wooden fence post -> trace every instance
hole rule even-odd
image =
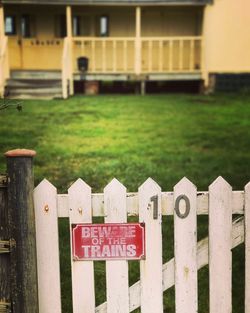
[[[8,188],[8,201],[9,219],[10,237],[14,243],[10,256],[10,262],[11,266],[10,275],[10,282],[12,309],[12,313],[38,313],[38,298],[37,275],[36,252],[35,219],[33,201],[33,193],[34,185],[32,165],[35,151],[22,149],[18,149],[4,153],[7,158]]]

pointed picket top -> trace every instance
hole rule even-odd
[[[51,183],[45,178],[34,188],[34,192],[37,192],[41,190],[48,189],[49,191],[49,189],[54,191],[54,192],[58,189]]]
[[[221,176],[220,176],[214,180],[209,186],[209,190],[211,189],[218,188],[218,186],[220,186],[228,189],[232,189],[231,185]]]
[[[105,186],[104,191],[105,192],[110,193],[123,192],[125,191],[126,193],[126,188],[120,181],[115,178],[113,178],[111,182],[107,185]]]
[[[105,222],[126,222],[127,218],[126,203],[126,187],[122,184],[115,178],[104,188],[104,206],[105,216],[106,214]]]
[[[149,223],[155,221],[155,222],[159,222],[161,225],[161,213],[162,215],[161,206],[161,188],[153,179],[149,177],[139,188],[139,218],[140,222],[144,222],[148,219]],[[153,219],[153,217],[155,214],[159,217]]]
[[[248,182],[245,186],[244,190],[245,188],[245,192],[250,192],[250,182]]]
[[[158,183],[154,181],[150,176],[139,188],[139,192],[146,192],[147,190],[151,191],[153,189],[158,190],[160,188],[161,190],[161,188],[158,184]]]
[[[91,192],[91,187],[80,178],[79,178],[69,187],[68,192],[83,192],[81,191]]]
[[[70,187],[68,190],[69,198],[69,202],[70,212],[69,210],[70,219],[71,223],[89,223],[92,221],[91,200],[91,187],[87,184],[80,178],[78,178]]]
[[[194,189],[194,188],[197,189],[197,188],[187,177],[183,177],[174,187],[174,190],[181,188]]]

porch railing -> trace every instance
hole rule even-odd
[[[4,95],[5,82],[9,77],[9,69],[8,50],[8,37],[6,36],[4,36],[2,43],[2,44],[0,47],[0,97],[3,97]]]
[[[141,71],[144,73],[157,73],[192,72],[197,72],[201,71],[201,51],[202,37],[161,37],[157,38],[154,37],[150,38],[142,38],[141,42],[142,60]]]
[[[73,37],[73,57],[74,63],[73,68],[74,72],[78,72],[77,65],[77,57],[84,56],[89,59],[89,64],[88,73],[129,73],[134,74],[136,67],[135,61],[136,51],[136,46],[141,47],[140,73],[164,73],[185,72],[189,73],[201,71],[202,64],[201,60],[202,50],[202,37],[198,36],[191,36],[187,37],[142,37],[140,40],[140,45],[136,45],[136,39],[132,37],[120,38]]]
[[[89,60],[89,67],[88,71],[92,73],[125,73],[134,72],[134,63],[135,39],[130,37],[124,38],[106,38],[86,37],[78,38],[74,37],[73,40],[73,51],[74,67],[74,71],[78,71],[76,59],[80,56],[86,56]]]

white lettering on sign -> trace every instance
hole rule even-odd
[[[82,227],[82,237],[84,238],[105,237],[114,237],[117,235],[118,227],[115,230],[115,227],[105,226],[95,226],[95,227],[88,228],[90,227]],[[135,226],[131,225],[133,226],[125,227],[120,226],[119,229],[119,236],[122,237],[132,238],[135,237]]]
[[[84,257],[89,258],[95,258],[116,257],[127,257],[125,256],[134,257],[136,254],[136,246],[132,244],[131,245],[127,245],[123,244],[125,245],[105,245],[101,246],[99,245],[93,246],[87,245],[89,246],[82,246],[82,247],[84,251]]]

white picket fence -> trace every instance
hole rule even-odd
[[[142,313],[163,313],[163,292],[175,284],[175,297],[176,313],[198,313],[198,292],[197,275],[199,269],[209,264],[209,301],[210,313],[230,313],[232,309],[232,248],[245,241],[245,313],[250,313],[250,183],[246,186],[244,191],[232,191],[231,186],[220,176],[209,187],[209,192],[197,192],[197,188],[187,178],[183,178],[174,188],[174,192],[162,192],[160,186],[150,178],[139,188],[138,193],[127,193],[125,187],[114,178],[105,188],[103,194],[92,194],[91,189],[83,180],[79,179],[70,187],[67,194],[57,194],[56,188],[45,179],[35,188],[34,197],[36,220],[38,270],[39,298],[40,313],[61,313],[58,225],[58,218],[68,217],[70,225],[78,223],[92,223],[92,217],[100,216],[105,217],[105,223],[122,223],[127,221],[127,216],[139,216],[139,221],[145,223],[146,237],[146,259],[140,260],[140,281],[129,287],[128,276],[128,260],[106,261],[106,277],[107,301],[96,307],[95,303],[94,280],[94,266],[93,261],[75,261],[71,258],[73,313],[128,313],[140,307]],[[162,215],[174,215],[174,247],[175,257],[166,263],[162,265]],[[197,243],[197,215],[207,215],[209,211],[209,239],[205,238]],[[151,199],[158,196],[158,208]],[[233,221],[233,214],[245,215]]]

